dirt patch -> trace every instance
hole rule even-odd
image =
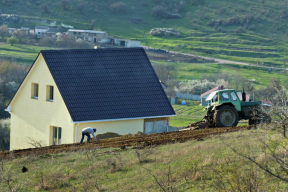
[[[0,159],[12,159],[31,155],[38,156],[42,156],[48,154],[52,154],[66,152],[73,152],[86,149],[103,148],[109,148],[114,147],[114,148],[126,146],[140,146],[161,145],[171,143],[180,142],[184,142],[188,140],[202,140],[207,137],[214,135],[222,134],[231,132],[235,132],[241,130],[246,130],[251,128],[248,126],[241,126],[237,127],[215,128],[206,129],[192,130],[177,132],[161,133],[157,134],[145,135],[141,135],[126,137],[116,137],[108,139],[101,139],[97,142],[92,140],[91,142],[87,143],[82,143],[57,145],[44,147],[40,148],[32,148],[20,150],[16,150],[7,152],[0,152]]]

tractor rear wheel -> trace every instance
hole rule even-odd
[[[239,118],[238,114],[235,108],[228,105],[225,105],[219,108],[219,109],[215,111],[214,117],[214,121],[217,127],[226,127],[237,126]]]

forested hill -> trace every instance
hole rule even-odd
[[[243,0],[239,1],[221,0],[118,0],[99,1],[91,0],[49,0],[45,1],[37,0],[4,0],[0,2],[1,12],[9,14],[17,14],[21,16],[23,22],[16,24],[7,27],[20,27],[22,26],[34,28],[35,24],[46,24],[38,18],[45,19],[49,22],[55,21],[58,25],[62,23],[68,25],[74,26],[74,28],[103,30],[114,36],[125,38],[141,40],[142,45],[183,52],[187,52],[245,62],[267,65],[285,65],[287,58],[287,49],[288,1],[281,0],[277,1],[271,0]],[[152,36],[149,31],[153,28],[173,28],[181,33],[179,37]]]

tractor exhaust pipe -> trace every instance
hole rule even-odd
[[[246,94],[244,90],[244,87],[243,89],[242,95],[242,99],[245,103],[246,99]]]

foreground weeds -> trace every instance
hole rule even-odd
[[[282,136],[276,132],[266,131],[264,128],[247,131],[227,134],[204,139],[204,141],[191,141],[183,143],[177,143],[168,145],[144,147],[135,146],[125,150],[117,149],[92,149],[69,153],[55,154],[51,154],[41,157],[29,156],[17,159],[4,160],[0,162],[0,191],[120,191],[214,191],[284,191],[287,187],[287,182],[276,177],[257,165],[256,162],[260,165],[267,166],[275,174],[286,179],[286,175],[283,171],[273,155],[279,155],[281,161],[285,161],[286,143]],[[28,171],[24,173],[21,172],[23,166],[27,167]],[[253,157],[254,162],[245,157]]]

